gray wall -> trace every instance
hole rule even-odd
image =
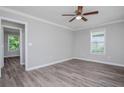
[[[28,46],[28,62],[31,62],[27,65],[30,67],[38,66],[51,63],[52,62],[65,59],[70,58],[72,55],[72,34],[73,34],[72,32],[61,28],[57,28],[57,27],[42,23],[43,22],[34,21],[29,24],[28,43],[32,43],[32,46]]]
[[[124,65],[124,40],[123,42],[124,38],[124,23],[116,23],[118,24],[114,24],[101,27],[101,28],[105,28],[106,30],[106,51],[105,55],[96,55],[90,54],[90,32],[92,29],[85,30],[83,31],[79,31],[75,33],[75,39],[76,37],[75,46],[76,44],[75,49],[75,57],[82,58],[90,59],[94,60],[103,61],[107,63],[110,62],[110,63]]]
[[[16,56],[20,56],[20,50],[14,51],[9,51],[8,48],[8,35],[10,34],[14,35],[18,35],[19,37],[19,31],[18,33],[16,32],[11,32],[4,30],[4,57],[11,57]]]
[[[32,46],[28,46],[28,50],[27,62],[28,60],[27,67],[29,68],[43,65],[48,64],[52,62],[61,60],[69,58],[73,57],[72,56],[72,38],[73,33],[71,31],[58,27],[43,23],[41,21],[37,21],[29,18],[20,16],[15,14],[10,13],[0,10],[0,16],[2,16],[18,20],[28,22],[28,35],[27,40],[28,38],[28,44],[31,43],[32,43]]]

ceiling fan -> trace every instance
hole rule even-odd
[[[98,11],[94,11],[85,13],[83,13],[83,6],[78,6],[77,11],[76,9],[75,14],[64,14],[61,16],[75,16],[70,20],[68,21],[71,22],[76,19],[79,20],[81,19],[86,22],[87,21],[89,20],[84,17],[85,16],[91,15],[98,14]]]

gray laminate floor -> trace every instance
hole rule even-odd
[[[79,60],[72,60],[65,62],[42,68],[27,72],[24,70],[24,66],[21,66],[19,63],[19,58],[7,58],[9,59],[5,59],[5,66],[2,70],[2,79],[0,79],[0,86],[3,87],[21,87],[25,86],[30,87],[68,87],[80,87],[78,86],[86,87],[90,86],[91,87],[97,87],[104,86],[106,87],[119,86],[123,87],[124,85],[124,68],[120,67],[113,66],[101,64],[90,62],[83,61]]]

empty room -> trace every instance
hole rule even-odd
[[[124,87],[124,41],[124,6],[0,6],[0,87]]]

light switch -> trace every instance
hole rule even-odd
[[[30,46],[32,46],[32,43],[27,44]]]

